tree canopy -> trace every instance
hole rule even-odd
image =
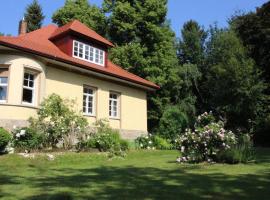
[[[105,16],[102,12],[101,9],[94,5],[89,4],[87,0],[66,0],[65,5],[54,13],[52,17],[53,22],[60,26],[64,25],[71,21],[76,19],[80,21],[98,33],[104,36],[106,33],[106,20]]]

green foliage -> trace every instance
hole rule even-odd
[[[267,83],[267,87],[264,91],[265,96],[264,100],[261,104],[259,115],[253,122],[255,134],[254,141],[257,145],[270,145],[270,138],[269,134],[270,130],[269,126],[267,126],[267,119],[269,115],[270,111],[270,73],[270,36],[270,25],[269,20],[270,14],[270,2],[267,2],[260,7],[255,10],[257,11],[244,14],[238,14],[232,17],[230,21],[230,24],[232,28],[237,34],[241,39],[243,43],[246,47],[250,56],[254,59],[256,63],[256,67],[260,69],[262,72],[260,79],[265,81]]]
[[[173,147],[171,143],[167,140],[157,135],[156,134],[153,138],[153,143],[156,149],[162,150],[166,150],[173,149]]]
[[[201,27],[200,26],[196,21],[190,20],[185,23],[181,31],[182,38],[181,38],[179,43],[178,52],[179,60],[181,64],[185,64],[189,63],[201,66],[203,64],[204,60],[204,48],[205,42],[207,35],[206,31]]]
[[[148,135],[142,135],[136,138],[135,141],[135,145],[137,149],[146,149],[150,150],[150,149],[154,150],[155,148],[152,140],[153,138],[154,137],[150,134]]]
[[[88,140],[84,140],[80,141],[77,147],[80,150],[85,150],[95,148],[99,149],[99,151],[105,152],[109,152],[109,157],[112,157],[113,155],[118,156],[125,156],[125,152],[130,149],[129,148],[129,144],[127,140],[121,139],[120,135],[118,131],[111,128],[106,120],[98,120],[95,124],[96,128],[96,132],[92,134]]]
[[[44,134],[40,134],[36,132],[37,131],[30,128],[25,127],[23,128],[15,129],[13,132],[13,144],[16,149],[24,151],[25,150],[37,150],[43,148],[43,145],[46,139]]]
[[[202,84],[201,90],[203,91],[205,101],[209,110],[210,109],[214,108],[216,112],[222,115],[226,118],[228,127],[247,127],[250,119],[255,119],[261,109],[260,105],[263,98],[263,91],[265,87],[264,83],[259,78],[260,74],[256,68],[252,59],[248,57],[246,50],[234,32],[225,30],[219,30],[212,27],[211,36],[207,46],[207,66],[205,69],[205,77],[206,79]]]
[[[270,1],[264,4],[254,12],[249,12],[251,13],[237,15],[232,17],[230,21],[231,26],[235,30],[242,40],[244,44],[248,47],[250,54],[256,62],[257,66],[261,68],[264,73],[264,77],[268,80],[270,80],[270,57],[269,53],[270,49],[270,24],[269,20],[270,14]]]
[[[24,15],[25,20],[27,23],[27,32],[30,32],[38,29],[41,28],[43,20],[44,20],[45,16],[43,14],[41,5],[39,4],[37,0],[33,0],[33,2],[29,5],[27,6],[26,11]]]
[[[254,160],[255,158],[254,150],[253,148],[253,144],[249,135],[240,135],[238,138],[238,142],[229,149],[217,155],[217,160],[218,158],[219,162],[224,162],[233,164],[238,163],[247,163]]]
[[[4,150],[5,150],[6,147],[11,140],[11,136],[10,133],[6,130],[4,128],[0,127],[0,152]]]
[[[90,5],[88,1],[89,0],[66,0],[65,5],[54,13],[52,17],[53,22],[60,26],[64,25],[71,21],[76,19],[88,26],[90,28],[94,30],[98,33],[102,35],[105,35],[106,31],[106,20],[105,16],[99,8],[94,5]]]
[[[52,94],[42,102],[38,111],[38,116],[36,119],[32,118],[29,120],[30,124],[30,128],[41,134],[45,135],[47,139],[47,145],[49,146],[56,147],[56,144],[60,142],[60,141],[64,141],[64,148],[70,148],[72,145],[68,139],[69,136],[72,135],[78,136],[79,135],[85,133],[88,123],[86,119],[74,110],[74,106],[75,102],[74,101],[64,100],[58,95]]]
[[[137,149],[144,149],[153,150],[157,149],[164,150],[173,149],[173,145],[167,140],[157,135],[154,135],[151,134],[147,135],[143,135],[135,139],[135,145]]]
[[[179,109],[180,108],[175,106],[173,107],[168,107],[164,112],[160,120],[159,127],[158,132],[159,130],[159,135],[164,138],[171,140],[173,140],[177,137],[179,133],[184,131],[188,126],[188,117]]]
[[[148,0],[144,1],[136,0],[127,0],[115,1],[105,0],[103,4],[103,9],[108,15],[108,33],[110,38],[117,46],[113,49],[111,51],[110,57],[112,61],[128,70],[161,86],[161,89],[154,93],[149,94],[148,99],[148,116],[149,130],[152,131],[158,127],[159,120],[167,106],[173,103],[172,97],[178,89],[179,78],[177,75],[177,70],[178,62],[176,54],[174,33],[171,30],[166,20],[167,6],[167,0]]]

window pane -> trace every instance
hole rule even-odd
[[[34,75],[33,74],[29,74],[29,80],[33,81],[34,79]]]
[[[24,80],[24,84],[22,85],[27,86],[28,86],[28,80]]]
[[[24,87],[23,92],[23,102],[32,103],[33,99],[33,91],[28,89],[25,89]]]
[[[94,53],[93,54],[94,50],[93,47],[90,47],[90,61],[93,61]]]
[[[6,77],[0,77],[0,84],[7,84],[8,80],[8,78]]]
[[[95,62],[98,63],[99,61],[99,50],[97,49],[95,49]]]
[[[7,86],[0,86],[0,100],[6,100],[7,94]]]
[[[33,81],[29,81],[29,87],[33,88],[34,86],[34,82]]]

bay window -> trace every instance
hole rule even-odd
[[[29,72],[25,72],[24,75],[23,85],[23,89],[22,102],[25,104],[34,104],[35,94],[35,76],[34,74]]]
[[[8,83],[8,68],[0,68],[0,102],[6,102],[7,100]]]

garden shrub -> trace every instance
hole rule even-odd
[[[141,149],[155,149],[154,145],[152,139],[153,141],[153,136],[150,134],[146,135],[142,135],[136,138],[135,141],[136,148]]]
[[[172,149],[173,147],[173,145],[167,140],[157,135],[154,135],[150,134],[148,135],[143,135],[137,138],[136,137],[135,143],[137,148],[140,149],[150,149],[155,150],[153,149],[165,150]]]
[[[168,150],[173,148],[172,144],[167,140],[157,135],[156,134],[153,138],[153,143],[156,149],[164,150]]]
[[[0,127],[0,152],[4,151],[7,145],[8,145],[12,138],[10,133],[6,130],[4,128]]]
[[[205,113],[197,117],[196,123],[194,131],[187,129],[184,134],[181,134],[177,140],[177,142],[181,151],[182,156],[177,159],[178,162],[191,162],[214,161],[218,161],[217,157],[222,153],[230,149],[234,144],[235,146],[237,141],[235,134],[232,132],[224,129],[224,123],[221,121],[215,122],[214,117],[211,113]]]
[[[38,112],[38,117],[29,119],[30,124],[30,128],[36,131],[45,135],[46,137],[46,146],[52,147],[56,147],[59,142],[63,142],[63,148],[67,149],[72,147],[73,143],[70,136],[77,137],[80,135],[85,133],[87,128],[88,124],[87,120],[81,115],[76,112],[74,108],[75,102],[68,100],[64,100],[58,95],[52,94],[42,102],[40,108]]]
[[[238,163],[247,163],[255,159],[255,156],[253,147],[253,143],[250,136],[246,134],[244,135],[239,135],[237,139],[238,142],[229,149],[225,151],[224,151],[217,155],[217,158],[219,162],[224,162],[233,164]]]
[[[77,146],[79,150],[82,150],[96,148],[103,152],[109,152],[109,156],[111,157],[113,155],[120,156],[124,156],[126,151],[129,150],[129,142],[121,138],[119,133],[118,131],[111,128],[106,120],[98,120],[95,124],[96,128],[96,132],[91,135],[89,139],[85,141],[83,139]]]
[[[185,130],[188,126],[188,118],[185,113],[180,110],[177,106],[171,106],[173,107],[168,107],[164,112],[160,120],[158,134],[163,138],[171,140],[175,140],[179,133]]]
[[[27,151],[40,149],[43,147],[45,139],[45,136],[46,135],[37,133],[36,130],[30,128],[24,127],[26,128],[19,128],[14,130],[13,133],[13,145],[16,149],[21,150],[29,150]]]

